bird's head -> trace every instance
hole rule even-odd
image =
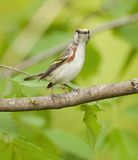
[[[89,41],[90,37],[90,30],[86,29],[77,29],[74,34],[74,40],[76,41],[83,42],[87,43]]]

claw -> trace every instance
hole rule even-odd
[[[71,90],[74,92],[79,92],[81,90],[78,88],[74,89]]]

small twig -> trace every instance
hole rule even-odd
[[[94,34],[97,33],[98,33],[111,29],[119,27],[130,24],[131,23],[137,22],[138,20],[138,13],[125,17],[119,19],[113,20],[100,26],[93,30],[90,31]]]
[[[74,91],[66,94],[62,94],[47,96],[43,97],[23,98],[11,98],[7,99],[1,98],[0,101],[0,111],[6,111],[10,112],[17,111],[22,111],[39,110],[52,109],[56,109],[74,106],[79,105],[85,103],[92,102],[98,100],[122,96],[130,94],[133,94],[138,93],[138,79],[133,79],[135,80],[131,80],[123,82],[112,84],[97,86],[89,88],[78,90],[80,91]]]
[[[28,76],[30,76],[30,74],[19,69],[7,66],[3,65],[0,64],[0,68],[8,69],[9,70],[18,72],[24,74]]]

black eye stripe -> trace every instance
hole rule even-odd
[[[83,34],[89,34],[89,32],[88,31],[84,31],[84,32],[81,33]]]
[[[88,34],[87,30],[86,32],[82,32],[85,34]]]
[[[82,33],[78,30],[76,30],[77,33]]]
[[[77,29],[76,32],[79,34],[89,34],[90,33],[88,29],[88,31],[81,31]]]

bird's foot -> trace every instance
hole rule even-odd
[[[74,92],[79,92],[81,90],[78,88],[76,88],[71,90]]]
[[[61,88],[64,92],[66,94],[68,91],[66,87],[64,86],[66,85],[62,85]]]

